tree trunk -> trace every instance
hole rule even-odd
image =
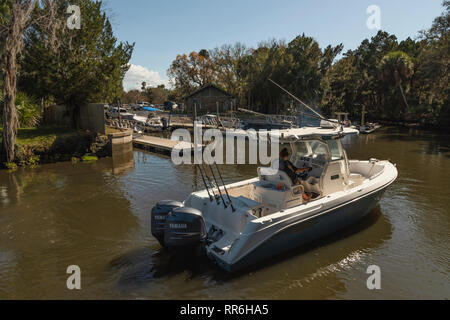
[[[407,102],[406,97],[403,90],[401,83],[403,81],[401,81],[399,76],[399,72],[397,70],[394,72],[394,76],[396,83],[400,90],[405,106],[404,114],[404,118],[406,121],[409,111],[409,106]]]
[[[18,124],[18,120],[17,111],[15,106],[16,88],[17,81],[16,74],[16,46],[12,43],[14,39],[7,39],[5,49],[3,60],[4,73],[3,94],[4,98],[3,113],[3,134],[2,147],[4,155],[3,156],[6,162],[13,162],[15,159],[15,146]]]
[[[398,85],[398,86],[400,89],[401,95],[402,93],[403,100],[405,104],[404,116],[405,120],[406,120],[409,113],[409,103],[408,105],[407,100],[402,87],[400,82]]]
[[[12,11],[11,20],[7,27],[7,31],[2,40],[4,43],[4,49],[1,60],[4,78],[3,89],[4,100],[3,109],[3,131],[2,148],[6,162],[13,162],[15,159],[15,146],[18,124],[18,119],[17,110],[15,105],[17,78],[17,56],[21,51],[23,47],[23,35],[32,10],[36,4],[36,0],[29,0],[23,3],[15,1],[12,6]]]

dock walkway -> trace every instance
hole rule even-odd
[[[168,155],[171,155],[172,151],[177,145],[183,150],[190,150],[192,153],[194,149],[194,144],[190,142],[175,141],[169,139],[152,136],[144,135],[133,137],[133,145],[137,148],[142,149],[153,152],[160,153]]]

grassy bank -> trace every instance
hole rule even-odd
[[[94,155],[98,157],[110,156],[110,147],[108,137],[89,132],[79,131],[64,127],[56,127],[46,126],[48,127],[26,128],[19,128],[16,143],[16,161],[13,163],[3,163],[3,167],[10,168],[14,168],[18,166],[31,166],[45,163],[49,163],[63,161],[76,161],[81,159],[86,155]],[[0,128],[0,135],[2,132],[2,128]]]

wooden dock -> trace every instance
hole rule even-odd
[[[137,148],[153,152],[167,155],[171,155],[173,150],[176,146],[181,147],[182,151],[179,152],[188,150],[192,153],[194,150],[194,144],[190,142],[175,141],[169,139],[145,135],[137,137],[133,137],[133,145]]]

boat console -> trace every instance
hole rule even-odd
[[[350,165],[340,139],[318,137],[313,139],[291,142],[290,145],[292,152],[291,161],[297,168],[311,168],[311,170],[303,175],[300,185],[294,185],[289,177],[285,172],[277,170],[273,164],[270,168],[258,168],[258,181],[252,183],[250,187],[252,192],[246,195],[253,200],[258,202],[264,206],[263,215],[266,216],[278,211],[288,209],[300,205],[304,203],[302,195],[303,192],[309,192],[319,195],[316,200],[333,193],[350,189],[363,183],[365,179],[363,175],[354,172],[350,172]]]

